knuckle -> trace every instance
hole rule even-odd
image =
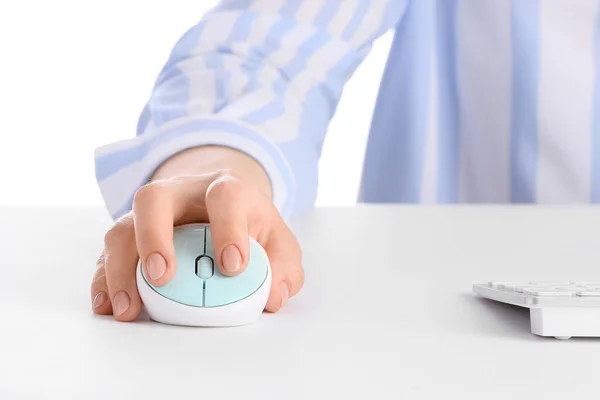
[[[164,191],[164,185],[159,182],[153,182],[145,185],[139,188],[136,192],[134,196],[133,203],[134,207],[139,204],[148,202],[153,200],[162,195]]]
[[[106,285],[106,276],[104,271],[100,272],[98,272],[94,274],[91,284],[91,285],[93,289],[97,289],[104,288]]]
[[[238,170],[231,168],[222,168],[218,170],[217,169],[216,174],[218,178],[234,178],[239,179],[240,175]]]
[[[105,249],[117,246],[121,244],[129,239],[133,233],[133,227],[132,222],[130,218],[123,218],[113,225],[113,227],[108,230],[104,237]],[[105,253],[103,258],[107,256]]]
[[[221,175],[211,183],[207,191],[207,196],[213,195],[222,196],[228,197],[228,198],[240,196],[243,191],[243,185],[241,180],[230,174],[224,173]]]
[[[96,270],[98,270],[104,267],[105,258],[104,251],[102,251],[96,262]]]

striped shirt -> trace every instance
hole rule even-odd
[[[136,136],[96,149],[96,177],[106,205],[115,219],[131,209],[134,193],[166,159],[187,148],[209,144],[233,147],[254,157],[263,166],[271,180],[275,205],[285,217],[312,207],[316,199],[318,163],[327,129],[347,81],[371,49],[374,40],[391,29],[396,32],[376,105],[364,163],[359,200],[365,202],[452,203],[596,203],[600,201],[600,0],[223,0],[177,41],[141,114]]]

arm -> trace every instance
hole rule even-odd
[[[166,177],[191,171],[200,172],[217,167],[241,169],[266,192],[272,193],[274,203],[284,217],[313,206],[317,189],[317,168],[324,137],[346,82],[369,51],[373,40],[395,26],[404,11],[406,0],[224,0],[178,41],[156,82],[151,96],[139,119],[137,137],[96,149],[96,177],[106,204],[113,217],[117,218],[130,210],[136,190],[153,177]]]

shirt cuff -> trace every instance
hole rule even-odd
[[[187,149],[204,145],[217,145],[229,147],[245,153],[254,158],[265,170],[271,182],[273,194],[273,201],[283,218],[289,217],[293,208],[295,185],[293,172],[286,158],[277,145],[253,127],[240,122],[209,118],[187,118],[168,123],[153,131],[147,132],[134,138],[118,142],[97,148],[95,152],[95,167],[96,179],[106,206],[114,220],[131,210],[134,196],[138,188],[146,184],[157,168],[172,156]]]

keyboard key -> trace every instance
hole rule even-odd
[[[501,282],[491,281],[493,282],[489,282],[489,286],[493,288],[501,290],[505,290],[513,288],[514,286],[527,284],[528,285],[535,285],[535,283],[529,282]]]
[[[523,285],[519,286],[516,286],[513,288],[514,292],[519,293],[523,293],[525,289],[526,290],[532,290],[541,289],[542,287],[535,285]]]
[[[600,297],[600,290],[587,290],[589,291],[584,291],[576,292],[577,297],[578,296],[585,297]]]
[[[567,297],[572,296],[573,292],[569,291],[558,291],[550,289],[551,290],[545,289],[524,289],[523,294],[527,295],[544,297],[548,296],[553,297],[551,296],[562,297]]]
[[[579,285],[591,287],[590,286],[596,287],[600,287],[600,282],[573,282],[574,284]]]

